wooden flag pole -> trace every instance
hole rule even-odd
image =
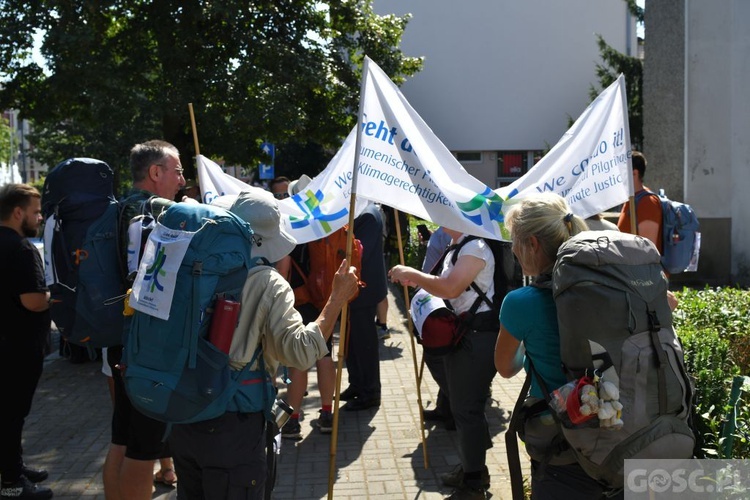
[[[340,392],[343,367],[343,363],[345,356],[344,352],[349,332],[348,309],[348,303],[346,303],[342,309],[340,317],[340,328],[335,390],[334,394],[333,425],[330,447],[329,473],[328,496],[329,500],[333,498],[333,489],[336,472],[336,454],[338,438],[338,431],[340,396]],[[353,223],[356,199],[356,195],[353,191],[350,198],[349,217],[349,230],[347,231],[346,252],[347,263],[351,263],[351,259],[353,240]]]
[[[193,109],[192,103],[188,103],[190,119],[191,123],[195,149],[196,157],[200,154],[199,147],[196,124]]]
[[[421,380],[422,370],[418,367],[416,351],[416,345],[414,331],[414,326],[410,312],[410,303],[409,290],[407,285],[403,285],[403,291],[408,321],[408,328],[411,344],[412,357],[415,375],[421,434],[425,469],[429,468],[429,459],[427,449],[421,392]],[[398,243],[399,257],[401,265],[405,265],[405,261],[402,236],[400,225],[398,210],[393,208]],[[424,359],[422,359],[422,368],[424,365]]]

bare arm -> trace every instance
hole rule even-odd
[[[471,255],[462,255],[457,259],[456,263],[447,275],[436,276],[422,272],[410,267],[398,265],[393,267],[388,273],[392,282],[397,282],[410,286],[417,286],[438,297],[446,299],[452,299],[457,297],[468,288],[486,264],[484,260]]]
[[[514,337],[501,325],[495,348],[494,359],[495,366],[499,374],[505,378],[510,378],[517,374],[522,368],[525,351],[521,342]]]
[[[31,293],[20,294],[20,300],[23,307],[33,312],[42,312],[49,309],[49,300],[50,296],[49,292],[35,292]]]
[[[649,220],[645,220],[638,223],[638,234],[648,239],[654,243],[654,245],[658,245],[660,237],[658,229],[659,229],[659,225],[657,222]]]

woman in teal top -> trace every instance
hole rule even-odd
[[[527,286],[509,292],[502,304],[500,316],[501,322],[507,332],[518,342],[522,342],[525,350],[524,369],[530,372],[528,358],[533,360],[535,369],[543,379],[547,388],[551,391],[565,384],[567,380],[561,368],[558,328],[555,306],[551,288],[541,288],[533,286]],[[530,395],[537,398],[543,398],[545,394],[533,374]]]
[[[501,324],[494,355],[496,370],[505,378],[513,377],[523,368],[529,371],[529,358],[549,391],[553,391],[567,382],[561,367],[558,327],[555,304],[549,287],[531,285],[509,292],[503,302],[500,315]],[[552,273],[558,248],[571,236],[588,229],[584,220],[572,214],[566,201],[556,194],[543,193],[520,200],[506,213],[505,222],[511,233],[514,252],[526,276],[534,276],[537,283]],[[556,461],[543,464],[532,456],[531,463],[531,499],[604,499],[603,489],[596,480],[587,475],[574,459],[561,454]],[[543,391],[533,375],[530,395],[543,398]]]

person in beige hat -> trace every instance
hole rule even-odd
[[[242,292],[239,318],[229,350],[230,366],[238,371],[250,362],[257,347],[261,344],[264,367],[273,378],[280,364],[305,370],[327,354],[326,341],[330,338],[337,318],[342,308],[358,289],[358,279],[353,268],[344,260],[336,273],[331,294],[322,311],[315,320],[306,324],[294,307],[294,293],[288,282],[271,266],[256,266],[249,273]],[[177,484],[179,498],[241,498],[263,499],[266,488],[272,489],[273,485],[267,483],[265,418],[262,412],[252,413],[229,412],[218,418],[209,421],[174,426],[169,439],[179,480]],[[251,254],[276,263],[296,246],[296,240],[282,229],[279,209],[275,198],[263,189],[251,187],[238,195],[219,197],[211,203],[226,208],[248,222],[254,232],[255,245]],[[259,364],[250,369],[260,369]]]

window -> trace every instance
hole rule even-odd
[[[480,163],[482,160],[482,153],[479,151],[472,151],[468,152],[460,152],[456,153],[456,157],[459,162],[466,163]]]
[[[496,187],[503,187],[513,182],[527,173],[541,155],[541,151],[497,151],[497,172]]]

